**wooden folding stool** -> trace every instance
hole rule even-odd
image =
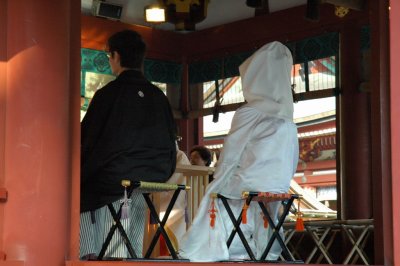
[[[188,186],[179,184],[174,184],[150,182],[139,181],[131,183],[129,180],[122,180],[122,184],[127,190],[127,198],[129,199],[133,192],[142,194],[150,211],[150,214],[153,219],[157,223],[158,227],[148,248],[144,257],[148,260],[161,234],[164,237],[167,247],[173,259],[178,259],[177,254],[164,227],[167,221],[171,211],[181,191],[191,189]],[[112,204],[107,205],[110,212],[114,220],[114,224],[112,226],[103,245],[98,257],[97,260],[103,260],[105,253],[116,230],[118,229],[130,255],[134,259],[138,258],[121,223],[121,216],[123,204],[122,202],[117,213]],[[158,213],[153,204],[150,198],[150,194],[154,192],[164,192],[167,191],[175,191],[168,205],[162,221],[160,219]]]
[[[279,232],[292,205],[294,200],[299,198],[300,195],[284,193],[278,194],[266,192],[243,192],[242,197],[245,201],[245,206],[249,206],[252,201],[257,201],[261,209],[264,216],[268,221],[268,226],[271,226],[273,233],[264,251],[259,260],[257,260],[246,239],[243,232],[239,226],[242,222],[243,208],[238,218],[235,217],[228,203],[229,198],[227,198],[220,194],[211,195],[222,200],[222,202],[233,224],[233,229],[227,241],[228,249],[237,233],[247,252],[252,262],[253,261],[266,261],[266,258],[275,240],[277,240],[282,249],[282,256],[287,262],[298,263],[302,263],[304,262],[295,260],[285,244],[279,233]],[[267,203],[271,202],[274,201],[282,201],[284,207],[282,212],[276,225],[272,219],[265,205]]]

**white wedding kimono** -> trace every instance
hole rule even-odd
[[[255,191],[281,193],[288,192],[291,180],[296,170],[298,159],[298,146],[297,129],[293,121],[293,105],[290,73],[292,66],[292,59],[291,54],[287,47],[278,42],[273,42],[264,46],[244,62],[239,68],[242,80],[243,95],[248,103],[237,110],[233,118],[230,131],[225,141],[223,150],[214,175],[215,180],[210,184],[201,203],[196,216],[191,227],[184,236],[179,253],[181,257],[197,262],[217,261],[249,258],[237,234],[228,250],[226,243],[233,226],[225,209],[219,200],[215,200],[216,215],[215,228],[210,227],[209,209],[211,204],[210,193],[219,193],[229,198],[239,200],[231,200],[230,205],[237,218],[244,203],[240,200],[242,191]],[[256,257],[259,258],[265,248],[272,233],[270,227],[264,228],[260,209],[256,202],[252,202],[247,212],[247,224],[242,224],[241,227]],[[276,240],[266,260],[275,260],[280,256],[281,248]],[[275,202],[267,206],[273,218],[277,224],[280,202]]]

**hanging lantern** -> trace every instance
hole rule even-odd
[[[180,31],[195,31],[195,24],[199,23],[205,19],[207,15],[207,9],[209,0],[162,0],[166,8],[166,20],[167,22],[175,24],[175,30]]]

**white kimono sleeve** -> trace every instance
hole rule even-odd
[[[235,169],[238,165],[242,154],[248,142],[251,137],[253,130],[256,125],[259,118],[260,117],[254,109],[250,108],[241,108],[236,111],[232,121],[231,128],[228,135],[225,140],[224,145],[223,151],[218,162],[216,170],[214,176],[215,179],[225,179],[231,177]],[[210,186],[209,189],[210,189],[214,186]]]

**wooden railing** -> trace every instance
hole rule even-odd
[[[284,224],[285,232],[285,242],[293,256],[297,259],[303,261],[307,264],[344,264],[342,265],[352,264],[367,265],[374,264],[374,246],[373,233],[374,231],[373,220],[369,219],[363,220],[341,220],[319,221],[305,222],[305,230],[301,232],[297,232],[294,227],[294,223],[290,223]]]
[[[190,191],[188,194],[188,204],[187,202],[188,208],[189,222],[186,226],[190,226],[191,222],[192,222],[194,217],[197,212],[198,207],[202,199],[209,181],[209,176],[214,173],[215,168],[211,167],[190,165],[177,165],[175,173],[180,173],[184,175],[186,180],[186,185],[191,187]]]

